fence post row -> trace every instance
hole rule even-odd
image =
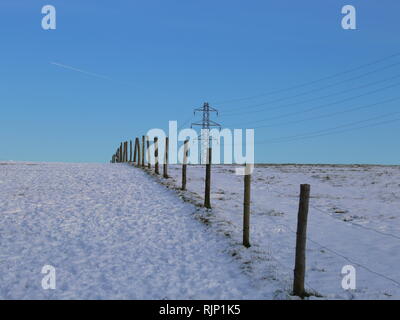
[[[247,248],[251,247],[250,242],[250,212],[251,190],[251,175],[250,171],[251,167],[250,165],[246,164],[244,179],[244,192],[243,213],[243,245]]]
[[[305,252],[306,248],[306,242],[307,222],[309,206],[310,185],[306,184],[302,184],[300,187],[300,196],[298,216],[297,230],[296,239],[296,251],[295,264],[294,275],[293,290],[293,294],[302,297],[304,297],[306,293],[304,287],[305,274],[306,260]]]
[[[168,178],[168,157],[169,143],[169,139],[167,136],[165,139],[165,150],[164,155],[163,172],[163,176],[164,178]]]
[[[206,170],[205,189],[204,206],[205,207],[209,209],[211,209],[210,197],[211,185],[211,170],[212,154],[212,150],[210,146],[207,150],[209,151],[207,153]]]
[[[182,170],[182,185],[181,190],[186,190],[187,172],[187,166],[188,150],[188,144],[189,140],[185,140],[184,145],[183,161]]]
[[[159,174],[159,170],[158,155],[158,137],[155,137],[154,140],[154,150],[155,166],[155,173],[158,174]]]
[[[306,253],[307,225],[309,207],[310,189],[310,184],[300,184],[300,191],[298,215],[296,238],[296,245],[294,275],[293,286],[293,294],[302,298],[307,295],[305,288]],[[251,165],[246,164],[244,179],[243,223],[243,245],[247,248],[251,246],[250,241],[251,187]],[[133,150],[132,145],[132,140],[129,141],[130,149],[129,161],[135,163],[139,166],[145,167],[145,155],[147,146],[147,166],[151,169],[151,157],[149,137],[142,135],[142,147],[141,149],[139,137],[135,139],[135,146]],[[211,187],[212,148],[208,147],[207,151],[206,168],[205,185],[204,208],[211,209],[210,199]],[[111,163],[128,162],[128,141],[120,142],[120,146],[112,156]],[[185,140],[184,145],[182,171],[182,183],[181,190],[186,190],[187,184],[187,171],[189,148],[189,140]],[[169,149],[169,137],[165,137],[165,151],[163,167],[163,177],[168,179]],[[154,137],[154,161],[155,173],[159,175],[159,160],[158,137]]]

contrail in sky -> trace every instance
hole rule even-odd
[[[55,65],[59,67],[82,73],[88,75],[99,78],[111,81],[116,82],[127,85],[131,85],[131,84],[118,81],[116,81],[113,79],[103,75],[87,71],[70,66],[55,62],[50,62],[50,64]]]

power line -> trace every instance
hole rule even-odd
[[[323,136],[327,136],[362,129],[374,127],[386,124],[398,122],[400,121],[400,118],[395,118],[397,119],[393,119],[379,122],[363,126],[353,127],[347,129],[336,131],[318,134],[308,133],[308,136],[305,135],[307,134],[303,134],[304,137],[301,137],[297,138],[297,136],[293,136],[292,135],[293,139],[289,139],[286,137],[287,140],[284,140],[284,137],[265,141],[254,142],[254,144],[261,145],[266,144],[283,143],[294,142]],[[335,129],[337,127],[333,128],[326,129],[326,131],[331,131]],[[387,114],[381,117],[386,117],[394,114]],[[362,122],[368,121],[371,121],[371,119],[369,119]],[[241,144],[234,144],[234,146],[239,145]],[[347,126],[349,125],[351,124],[347,124]]]
[[[346,74],[365,68],[393,58],[400,56],[400,52],[388,56],[374,61],[366,64],[361,65],[357,67],[328,76],[320,78],[316,80],[293,86],[273,91],[266,93],[256,95],[247,97],[233,99],[217,102],[214,104],[218,105],[240,101],[249,100],[257,98],[262,96],[271,95],[278,93],[284,92],[314,84],[319,82],[337,77]]]
[[[317,135],[318,137],[321,132],[323,136],[326,131],[329,134],[333,131],[337,129],[348,127],[352,127],[353,125],[383,118],[395,115],[400,114],[400,112],[393,112],[395,113],[391,113],[370,118],[341,125],[326,129],[315,131],[309,133],[293,135],[274,139],[266,140],[259,142],[256,144],[260,144],[272,142],[283,142],[280,140],[289,140],[293,139],[298,140],[300,140],[296,138],[309,138],[307,137]],[[366,127],[368,127],[383,123],[388,123],[396,121],[398,121],[398,119],[394,119],[386,121],[375,123],[376,124],[372,124],[365,126]],[[360,128],[364,128],[365,127],[360,127]],[[349,128],[352,129],[356,129],[354,128]],[[338,132],[333,132],[336,133]]]
[[[400,75],[396,75],[396,76],[378,81],[377,81],[360,86],[359,87],[351,88],[339,92],[335,92],[324,96],[316,97],[304,101],[291,103],[281,106],[277,106],[272,108],[268,108],[269,111],[278,109],[285,108],[318,100],[329,98],[334,96],[361,89],[376,85],[377,84],[387,82],[395,79],[400,78]],[[267,109],[265,108],[260,108],[262,109],[252,110],[248,110],[241,112],[233,113],[223,116],[228,117],[245,114],[249,114],[262,112]],[[255,105],[252,107],[265,105],[264,103],[262,104]],[[246,108],[251,108],[252,106],[248,107],[243,107]]]
[[[346,132],[362,129],[374,127],[382,125],[396,122],[400,121],[400,118],[396,118],[398,119],[389,120],[371,124],[372,125],[369,125],[358,127],[351,128],[339,131],[328,133],[310,136],[298,139],[294,139],[286,141],[282,141],[285,142],[289,142],[301,140],[318,137],[332,135],[341,133]]]
[[[297,120],[285,122],[276,123],[267,125],[264,125],[252,127],[252,129],[266,128],[279,126],[280,127],[282,126],[295,124],[312,120],[320,119],[324,118],[331,117],[342,114],[348,113],[359,110],[364,109],[371,108],[376,106],[381,105],[400,100],[400,96],[395,98],[386,100],[371,104],[356,107],[348,109],[327,114],[319,115],[320,116],[311,117],[304,119]]]
[[[235,126],[242,126],[247,124],[258,123],[272,120],[284,118],[290,116],[296,115],[321,109],[331,106],[350,101],[363,97],[370,95],[390,89],[396,87],[400,85],[400,83],[396,83],[396,84],[388,86],[374,90],[361,94],[340,100],[314,107],[303,110],[296,111],[276,116],[268,118],[261,119],[259,120],[246,122],[234,125]]]
[[[292,96],[284,97],[274,100],[267,102],[254,105],[252,105],[245,107],[246,109],[251,108],[253,108],[264,105],[278,102],[295,98],[326,89],[340,85],[344,83],[360,79],[374,73],[388,69],[394,66],[400,65],[400,63],[396,63],[390,65],[383,68],[380,68],[370,72],[351,78],[345,80],[339,81],[333,84],[326,86],[319,87],[314,89],[297,94]],[[237,110],[241,110],[244,108],[242,107],[238,108],[236,108],[228,110],[223,114],[225,115],[229,115]]]

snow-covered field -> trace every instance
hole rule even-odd
[[[204,166],[188,166],[188,191],[180,192],[181,166],[169,166],[170,179],[166,180],[125,164],[78,164],[2,162],[0,167],[0,299],[7,299],[247,299],[289,299],[292,281],[299,186],[302,182],[311,184],[311,193],[308,229],[306,282],[308,289],[326,299],[400,299],[400,221],[399,217],[400,197],[400,167],[370,166],[275,165],[256,167],[252,180],[251,248],[247,249],[241,245],[242,225],[243,177],[234,175],[234,166],[212,166],[212,211],[201,208],[204,186]],[[353,265],[357,272],[357,290],[343,291],[341,270],[344,265]],[[45,264],[56,267],[56,290],[44,290],[41,286],[43,275],[40,271]]]
[[[234,175],[234,166],[212,166],[212,211],[206,215],[211,224],[215,224],[220,232],[227,235],[232,245],[232,252],[238,260],[247,264],[246,273],[254,279],[274,278],[283,285],[283,289],[290,293],[292,281],[299,189],[300,184],[307,183],[311,185],[310,209],[308,222],[307,263],[306,283],[309,290],[329,299],[400,299],[400,166],[265,165],[256,167],[252,178],[251,237],[252,247],[248,250],[240,246],[242,235],[243,177]],[[205,170],[203,166],[188,166],[188,192],[181,194],[186,198],[193,199],[202,204]],[[343,277],[341,270],[344,265],[353,265],[356,270],[356,290],[344,291],[341,285]],[[167,184],[181,186],[181,166],[173,166],[170,170],[171,178]]]
[[[210,232],[206,226],[193,218],[194,206],[181,201],[174,192],[165,188],[143,171],[124,164],[68,164],[24,163],[2,162],[0,169],[0,299],[229,299],[270,298],[277,287],[273,285],[261,285],[243,272],[242,265],[229,256],[229,244],[222,235]],[[43,290],[41,284],[44,275],[40,272],[45,264],[56,267],[56,290]]]

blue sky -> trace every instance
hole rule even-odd
[[[400,4],[397,0],[332,0],[276,1],[254,0],[245,1],[205,0],[201,1],[185,0],[141,1],[59,0],[2,0],[0,4],[0,35],[1,39],[0,62],[0,94],[1,98],[0,135],[0,160],[107,162],[119,142],[141,135],[151,128],[166,128],[169,120],[177,120],[181,124],[191,118],[193,107],[200,107],[205,100],[221,111],[215,120],[231,128],[269,126],[255,130],[256,146],[257,162],[338,163],[368,163],[397,164],[400,157],[398,121],[379,126],[368,126],[373,123],[395,119],[400,101],[380,103],[388,99],[399,97],[400,56],[391,57],[355,71],[317,82],[313,81],[388,57],[400,51],[398,35],[400,30],[399,14]],[[46,31],[41,28],[41,8],[48,3],[57,8],[57,30]],[[357,8],[357,30],[342,30],[341,25],[341,8],[349,3]],[[348,124],[369,119],[379,119],[360,123],[362,129],[311,137],[306,134]],[[103,78],[60,67],[51,62],[70,66],[107,77]],[[313,84],[289,89],[308,82]],[[281,137],[297,137],[288,141]],[[362,108],[370,103],[376,106]]]

